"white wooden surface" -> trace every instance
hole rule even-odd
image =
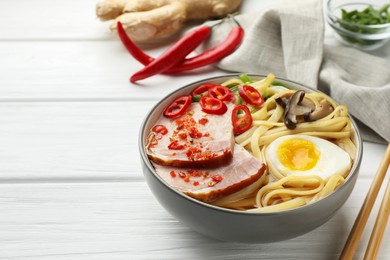
[[[225,73],[210,67],[180,76],[157,76],[147,80],[138,86],[127,83],[130,73],[140,68],[129,56],[116,38],[109,33],[106,25],[95,18],[94,10],[97,0],[50,0],[1,0],[0,8],[0,259],[260,259],[337,259],[346,238],[370,184],[385,149],[383,145],[364,143],[365,150],[359,179],[352,195],[343,208],[329,222],[310,233],[288,241],[262,245],[247,245],[216,241],[195,233],[169,215],[155,200],[143,179],[137,146],[138,128],[145,115],[158,99],[180,86],[205,77]],[[242,9],[244,13],[268,5],[273,1],[246,0]],[[379,256],[380,259],[390,259],[390,233],[387,229]],[[361,259],[374,221],[371,217],[355,259]],[[166,45],[144,47],[148,52],[155,56],[165,49]],[[390,59],[390,44],[373,53]],[[328,30],[327,41],[332,44],[337,44]]]

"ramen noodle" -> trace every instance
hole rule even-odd
[[[204,84],[198,87],[189,95],[178,98],[164,110],[164,115],[153,128],[148,138],[147,150],[156,170],[160,176],[171,185],[190,196],[213,205],[248,212],[267,212],[280,211],[299,207],[313,203],[331,194],[345,182],[355,160],[357,150],[353,140],[352,127],[347,108],[338,104],[325,94],[316,92],[308,93],[302,90],[290,89],[276,81],[272,73],[263,79],[254,82],[246,75],[230,79],[220,84]],[[235,179],[236,183],[221,185],[224,174],[231,179]],[[213,136],[207,130],[206,123],[216,131]],[[234,146],[232,146],[231,126],[234,130]],[[207,168],[218,164],[222,166],[214,170]],[[232,158],[240,161],[227,163]],[[188,167],[198,167],[197,171]],[[240,172],[245,177],[235,175]],[[224,101],[215,102],[216,98]]]
[[[260,161],[267,165],[267,171],[266,176],[244,190],[213,202],[212,204],[223,207],[251,212],[268,212],[284,210],[298,207],[312,203],[330,194],[343,184],[349,172],[356,155],[356,148],[351,138],[351,123],[345,106],[339,105],[326,95],[322,93],[306,93],[304,97],[317,107],[321,107],[321,102],[326,102],[332,106],[332,112],[316,121],[297,123],[295,129],[289,129],[283,121],[287,108],[276,101],[282,97],[292,95],[297,90],[291,90],[274,82],[274,75],[270,74],[264,80],[248,83],[257,89],[263,96],[268,97],[262,106],[252,110],[253,125],[249,130],[235,137],[236,143],[244,147]],[[324,177],[319,171],[311,171],[310,175],[306,175],[304,171],[278,171],[276,167],[271,167],[269,159],[276,156],[266,152],[272,143],[279,138],[290,136],[294,142],[296,136],[312,137],[323,140],[342,149],[349,156],[344,160],[349,161],[343,171],[338,172],[337,168],[332,172]],[[248,84],[239,79],[230,79],[220,85],[229,86]],[[329,157],[336,159],[337,154],[330,154]]]

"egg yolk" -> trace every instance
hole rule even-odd
[[[281,163],[287,168],[291,170],[295,170],[304,171],[309,170],[314,167],[317,163],[320,156],[320,152],[318,151],[313,143],[307,140],[299,138],[292,138],[282,142],[279,146],[277,151],[277,155]]]

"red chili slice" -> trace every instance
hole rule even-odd
[[[187,147],[186,146],[185,144],[179,144],[178,140],[176,140],[172,142],[168,145],[168,149],[173,150],[183,150]]]
[[[200,98],[211,88],[220,85],[210,83],[207,83],[203,84],[194,89],[191,93],[192,98],[193,96],[194,101],[199,101]]]
[[[219,182],[223,180],[223,177],[220,175],[214,175],[211,177],[213,181],[218,182]]]
[[[209,114],[221,115],[225,113],[227,111],[227,107],[225,103],[222,101],[216,98],[207,96],[203,96],[200,100],[200,104],[203,111]]]
[[[153,132],[162,134],[163,135],[167,134],[168,133],[168,129],[165,126],[161,125],[155,125],[152,129]]]
[[[244,133],[246,131],[251,128],[252,124],[252,118],[249,110],[247,106],[243,105],[239,105],[234,108],[232,112],[232,122],[234,134],[237,135]],[[244,114],[239,117],[238,116],[238,112],[243,110]]]
[[[165,117],[171,118],[175,118],[179,117],[185,113],[187,109],[190,105],[192,100],[192,98],[189,94],[188,96],[183,96],[178,98],[171,104],[165,109],[164,113],[163,113]]]
[[[229,89],[226,87],[219,85],[218,85],[208,89],[209,96],[219,99],[223,101],[232,101],[235,97],[234,93]]]
[[[198,120],[198,123],[202,125],[206,125],[209,120],[206,118],[202,118]]]
[[[243,85],[245,86],[239,86],[238,90],[239,94],[248,104],[255,105],[260,105],[264,103],[264,100],[259,92],[254,87],[247,85]]]

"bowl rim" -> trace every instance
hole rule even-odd
[[[231,73],[202,79],[185,85],[171,92],[158,101],[148,112],[139,129],[138,146],[142,161],[144,164],[156,179],[172,192],[180,196],[184,199],[199,206],[220,212],[224,212],[230,214],[252,216],[256,216],[265,215],[270,216],[284,214],[291,214],[314,207],[323,200],[335,196],[335,193],[346,188],[348,183],[352,181],[354,175],[358,174],[361,162],[363,150],[363,145],[361,135],[355,121],[348,112],[348,116],[352,124],[356,136],[357,146],[357,155],[353,166],[344,183],[335,191],[323,198],[313,203],[308,204],[295,208],[280,211],[266,212],[249,212],[230,209],[212,205],[193,198],[174,188],[164,181],[155,171],[148,157],[147,158],[144,142],[144,129],[155,109],[166,99],[172,96],[186,88],[200,84],[210,80],[217,80],[222,78],[237,77],[243,73]],[[328,95],[323,92],[298,82],[280,77],[275,77],[275,80],[281,80],[301,86],[315,92],[319,92]],[[265,78],[267,75],[247,73],[246,74],[251,77],[260,77]]]

